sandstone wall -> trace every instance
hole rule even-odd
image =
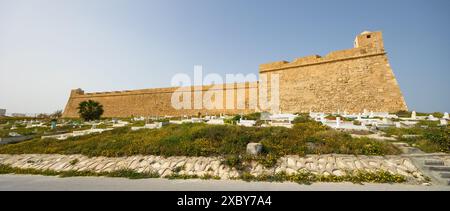
[[[395,112],[401,110],[408,110],[398,84],[388,61],[387,54],[384,49],[383,40],[381,32],[364,32],[355,38],[354,48],[332,52],[323,57],[315,55],[296,59],[291,62],[283,61],[260,65],[260,78],[266,75],[269,81],[274,74],[278,74],[279,78],[280,108],[281,112],[291,113],[312,111],[327,112],[345,111],[354,113],[361,112],[365,109],[378,112]],[[90,99],[98,101],[104,105],[105,112],[103,116],[110,117],[149,116],[160,116],[169,115],[174,116],[204,114],[218,114],[222,113],[229,114],[248,113],[265,109],[254,109],[248,105],[256,98],[249,99],[249,91],[259,92],[258,82],[246,83],[244,97],[238,97],[237,93],[239,88],[231,88],[234,95],[235,103],[239,101],[247,105],[244,109],[188,109],[176,110],[171,105],[171,95],[175,92],[176,88],[149,89],[119,92],[99,93],[85,93],[79,90],[73,90],[63,114],[64,117],[77,117],[77,106],[82,101]],[[209,86],[203,86],[202,90],[208,90]],[[224,88],[224,90],[230,90],[230,88]]]
[[[172,116],[197,115],[199,112],[203,115],[207,114],[210,115],[229,114],[250,113],[256,111],[249,106],[252,101],[256,101],[255,97],[251,98],[250,92],[257,92],[257,82],[248,82],[243,84],[234,84],[232,88],[225,85],[221,88],[216,90],[223,92],[223,100],[222,109],[195,109],[193,102],[191,105],[193,109],[176,109],[172,107],[171,99],[173,93],[178,92],[182,94],[178,88],[166,88],[148,89],[128,91],[95,93],[85,93],[81,90],[72,90],[71,95],[64,111],[63,117],[78,117],[77,108],[80,102],[88,100],[92,100],[100,102],[103,106],[105,111],[103,116],[108,117],[120,117],[141,116]],[[210,86],[205,86],[201,87],[190,87],[192,101],[196,98],[201,102],[207,91],[216,91]],[[231,92],[234,97],[234,109],[227,109],[226,101],[227,97],[227,92]],[[238,107],[238,104],[243,104],[245,107]],[[216,99],[212,96],[212,102],[214,103]],[[202,95],[195,95],[196,92]]]
[[[355,41],[355,48],[351,49],[332,52],[324,57],[321,57],[316,55],[299,58],[291,62],[283,61],[260,65],[260,75],[265,75],[270,78],[274,74],[278,74],[280,79],[280,105],[282,112],[307,112],[311,111],[326,112],[346,111],[354,113],[361,112],[365,109],[370,111],[389,112],[395,112],[401,110],[408,110],[395,77],[390,67],[386,53],[383,47],[382,36],[381,32],[365,32],[357,37]]]

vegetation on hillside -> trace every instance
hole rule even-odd
[[[450,153],[450,126],[438,126],[437,122],[422,121],[424,122],[419,122],[416,126],[409,128],[393,128],[395,127],[384,129],[387,136],[397,136],[399,141],[408,143],[426,152],[443,152]]]

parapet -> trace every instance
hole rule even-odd
[[[314,65],[326,63],[346,60],[350,59],[354,59],[385,54],[383,43],[382,32],[372,32],[366,31],[356,36],[354,43],[354,48],[349,49],[330,52],[330,53],[323,57],[316,55],[307,56],[294,59],[292,62],[284,61],[280,61],[269,63],[263,64],[259,66],[260,73],[272,71],[276,71],[284,69],[297,67]]]
[[[262,64],[259,66],[260,70],[263,69],[269,69],[280,68],[284,66],[284,65],[290,63],[287,61],[278,61],[276,62],[269,63],[263,64]]]
[[[75,89],[71,91],[71,98],[84,98],[101,97],[124,96],[134,95],[153,94],[170,94],[176,92],[188,92],[192,91],[193,92],[200,91],[207,92],[205,91],[224,90],[229,90],[234,89],[232,90],[245,89],[258,89],[258,81],[248,82],[233,83],[227,84],[216,84],[214,88],[213,85],[192,86],[184,87],[189,89],[179,89],[180,87],[153,88],[148,89],[132,90],[116,91],[98,92],[94,92],[86,93],[81,89]]]

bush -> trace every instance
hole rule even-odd
[[[424,131],[423,136],[424,138],[433,144],[439,146],[439,151],[444,152],[450,152],[450,131],[448,128],[444,129],[440,128],[432,128],[428,130],[426,130]]]
[[[232,168],[234,168],[238,170],[242,170],[244,168],[242,160],[239,155],[229,155],[225,157],[224,161],[222,161],[222,164],[226,165]]]
[[[343,154],[368,155],[379,155],[394,154],[398,154],[401,152],[391,144],[367,138],[353,138],[348,134],[332,130],[327,131],[319,132],[309,138],[309,142],[314,144],[314,148],[313,151],[309,150],[306,152],[309,154],[328,154],[332,153]]]
[[[437,124],[427,123],[425,121],[422,123],[418,123],[415,127],[409,128],[390,128],[383,130],[389,136],[395,135],[399,137],[399,141],[406,142],[413,145],[426,152],[450,152],[450,131],[449,126],[438,126]],[[404,138],[403,135],[417,135],[417,137],[411,138]]]
[[[257,112],[253,113],[251,113],[249,114],[243,115],[243,119],[250,120],[260,120],[261,116],[261,113]]]
[[[261,116],[261,113],[257,112],[254,113],[253,113],[242,115],[236,115],[232,118],[225,123],[227,123],[236,124],[241,118],[245,120],[253,120],[257,121],[260,120]]]
[[[81,118],[85,120],[86,121],[99,120],[104,111],[103,108],[103,106],[98,102],[90,100],[86,101],[84,101],[80,102],[79,107],[77,108]]]
[[[394,114],[397,115],[399,117],[407,118],[405,117],[411,117],[411,112],[402,110],[403,111],[399,111]]]
[[[265,167],[265,168],[269,168],[273,167],[277,164],[279,156],[273,155],[274,154],[269,154],[266,156],[261,156],[257,158],[258,163]]]

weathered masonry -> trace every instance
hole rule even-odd
[[[381,32],[363,32],[355,38],[354,48],[332,52],[323,57],[316,55],[299,58],[291,62],[281,61],[260,65],[260,77],[264,75],[270,80],[274,73],[279,75],[280,110],[284,113],[290,113],[316,111],[325,112],[345,111],[350,112],[361,112],[365,109],[373,111],[386,112],[395,112],[401,110],[407,110],[407,107],[395,77],[390,67],[384,46]],[[104,107],[106,117],[151,116],[160,116],[169,115],[174,116],[204,114],[214,114],[225,113],[230,114],[255,112],[248,107],[241,109],[216,109],[212,110],[200,109],[185,109],[177,110],[171,106],[171,95],[178,90],[175,86],[171,88],[163,88],[97,93],[85,93],[80,89],[72,90],[63,114],[64,117],[77,117],[77,107],[80,102],[89,99],[99,101]],[[253,92],[258,93],[258,82],[248,82],[240,86],[224,86],[222,90],[234,93],[234,104],[241,103],[247,105],[254,100],[249,93]],[[212,86],[202,86],[200,90],[207,90]],[[195,92],[199,90],[191,87],[193,97]],[[245,97],[236,93],[244,91]]]

